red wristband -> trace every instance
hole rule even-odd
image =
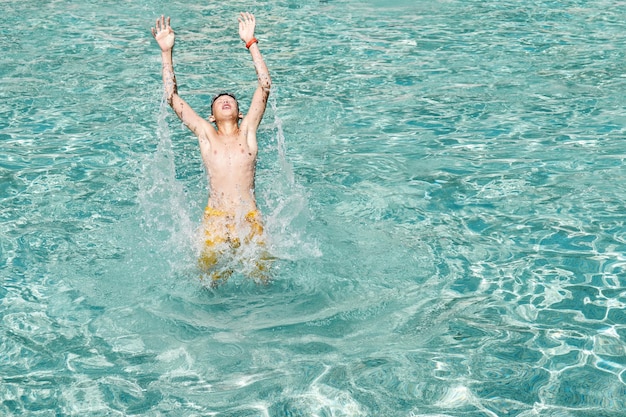
[[[254,43],[258,43],[258,41],[254,36],[251,40],[246,43],[246,48],[249,49]]]

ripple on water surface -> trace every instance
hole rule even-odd
[[[36,11],[26,2],[2,2],[6,27],[0,42],[5,58],[0,105],[0,307],[1,415],[151,415],[506,416],[620,416],[626,406],[625,318],[626,232],[624,225],[624,172],[624,5],[602,0],[591,2],[339,1],[242,5],[238,2],[187,3],[170,10],[135,2],[121,9],[85,2],[41,4]],[[195,263],[197,228],[207,196],[207,182],[193,137],[162,102],[159,55],[148,28],[161,13],[170,14],[177,34],[176,65],[180,93],[199,114],[206,114],[213,88],[236,90],[245,108],[257,80],[236,32],[236,16],[242,6],[253,8],[258,20],[257,35],[274,80],[271,101],[258,134],[260,146],[256,190],[268,233],[267,248],[275,258],[272,283],[263,287],[246,278],[250,264],[237,258],[232,280],[215,289],[202,284]]]

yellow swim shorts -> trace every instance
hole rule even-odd
[[[237,247],[241,245],[241,238],[246,243],[250,242],[261,237],[263,233],[263,228],[259,211],[255,210],[249,212],[244,216],[239,217],[235,214],[227,212],[210,207],[206,207],[203,220],[204,228],[205,247],[211,247],[223,243],[227,243],[233,247]]]
[[[218,264],[220,256],[230,249],[240,248],[242,242],[246,244],[253,243],[260,246],[264,246],[263,235],[264,231],[259,210],[253,210],[244,215],[238,215],[210,207],[206,207],[204,214],[203,222],[204,236],[204,244],[198,262],[200,269],[211,276],[211,286],[216,285],[218,281],[225,281],[233,271],[229,270],[222,271],[212,269]],[[264,255],[255,262],[256,266],[252,276],[262,282],[268,282],[267,273],[271,259],[268,255]]]

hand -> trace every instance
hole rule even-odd
[[[175,34],[173,30],[170,25],[170,16],[166,20],[163,15],[161,17],[156,19],[155,28],[151,29],[153,37],[154,37],[163,52],[169,51],[173,48],[175,41]]]
[[[239,34],[242,40],[247,43],[254,37],[255,25],[255,16],[248,12],[241,12],[238,19],[239,25]]]

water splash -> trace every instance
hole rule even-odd
[[[156,151],[144,160],[141,167],[141,176],[139,183],[138,202],[143,211],[142,222],[149,238],[148,246],[160,259],[165,260],[172,266],[184,264],[188,266],[192,251],[194,239],[194,223],[191,219],[189,207],[191,206],[187,198],[183,185],[176,179],[175,157],[169,128],[167,122],[168,110],[166,100],[162,99],[158,116],[157,131],[158,142]]]
[[[264,234],[254,239],[249,239],[249,226],[243,218],[246,213],[240,213],[237,230],[233,230],[235,247],[229,242],[211,246],[213,251],[219,254],[216,262],[205,277],[217,277],[218,281],[228,279],[232,276],[242,275],[258,282],[265,282],[275,277],[277,263],[281,260],[292,261],[313,256],[321,256],[315,242],[306,233],[306,224],[308,220],[308,203],[306,189],[296,181],[293,168],[288,159],[282,121],[277,114],[276,97],[272,96],[269,102],[274,115],[271,143],[275,144],[276,153],[268,155],[274,168],[257,170],[257,176],[262,178],[257,182],[262,185],[257,191],[263,217]],[[202,250],[203,240],[201,231],[198,235],[198,247]],[[211,283],[212,279],[205,281]]]
[[[202,227],[190,215],[192,205],[188,199],[182,182],[177,180],[174,151],[167,119],[169,112],[166,101],[162,100],[158,116],[157,131],[157,150],[142,161],[138,200],[143,213],[142,218],[143,228],[147,231],[148,249],[160,261],[166,261],[172,270],[195,268],[203,243]],[[261,198],[265,203],[264,213],[265,235],[263,245],[255,241],[247,243],[244,235],[240,236],[241,245],[235,249],[222,247],[220,263],[215,266],[216,273],[241,274],[247,276],[253,275],[260,261],[270,258],[292,260],[321,255],[314,241],[306,236],[306,223],[308,219],[306,189],[296,181],[293,169],[287,158],[287,152],[281,119],[277,115],[276,99],[269,100],[274,113],[273,134],[277,152],[275,162],[277,168],[264,172],[269,177],[261,181],[268,185],[263,189]]]
[[[261,194],[262,199],[267,207],[265,216],[266,228],[268,233],[270,250],[277,258],[289,260],[296,260],[304,258],[322,256],[317,244],[307,233],[306,225],[309,220],[307,190],[300,184],[296,180],[292,166],[287,157],[287,150],[282,120],[278,116],[276,98],[274,94],[270,98],[269,103],[274,114],[273,129],[277,152],[276,169],[264,173],[268,178],[263,179],[266,185]]]

